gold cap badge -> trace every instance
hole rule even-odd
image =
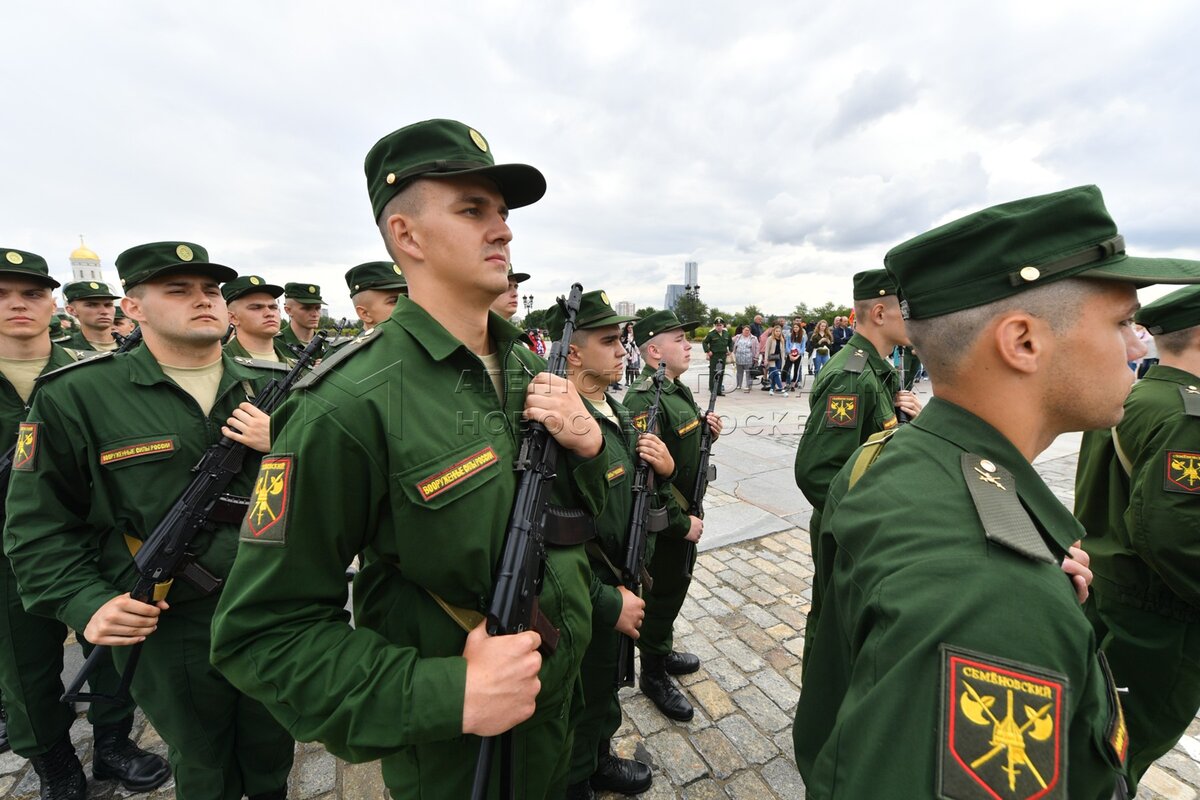
[[[189,262],[194,258],[193,250],[186,245],[181,244],[176,249],[176,254],[182,261]]]
[[[472,140],[481,151],[486,152],[488,151],[488,146],[486,141],[482,135],[473,129],[469,129],[469,133]]]
[[[101,287],[98,286],[100,285],[95,282],[89,282],[89,287],[93,289],[97,289]]]
[[[1032,282],[1038,280],[1041,274],[1038,268],[1030,266],[1026,266],[1020,270],[1019,274],[1022,279],[1028,282]]]
[[[11,251],[6,254],[6,260],[10,263],[16,265],[22,264],[24,260],[20,253]]]
[[[258,285],[262,282],[261,279],[255,276],[251,276],[248,281],[253,285]]]
[[[605,291],[601,291],[600,297],[602,301],[607,305],[611,305],[608,297]]]
[[[393,264],[393,271],[397,274],[401,276],[402,272],[401,268],[397,265]]]
[[[312,285],[308,286],[308,291],[313,294],[317,294],[317,287]]]
[[[396,177],[394,173],[389,173],[386,177],[386,183],[390,185],[394,184],[396,180]]]

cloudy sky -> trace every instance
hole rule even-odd
[[[486,135],[498,160],[531,162],[546,174],[550,188],[542,203],[512,213],[513,259],[541,307],[575,280],[622,300],[661,307],[666,283],[681,283],[684,260],[699,261],[702,300],[731,312],[751,303],[784,314],[796,303],[848,299],[852,272],[880,265],[887,248],[940,222],[990,204],[1085,183],[1098,183],[1132,253],[1200,257],[1200,148],[1194,123],[1200,116],[1200,7],[1183,0],[1139,4],[1066,0],[925,2],[554,2],[198,2],[143,3],[93,1],[7,4],[0,67],[5,121],[0,127],[0,244],[45,254],[59,278],[70,277],[67,257],[83,233],[115,281],[114,256],[132,244],[163,239],[196,240],[238,271],[321,284],[335,314],[351,313],[342,274],[357,262],[386,258],[371,218],[361,160],[380,135],[431,116],[458,118]]]

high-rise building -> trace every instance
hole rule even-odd
[[[636,313],[636,303],[629,301],[618,301],[616,308],[618,315],[623,316],[634,316]]]
[[[677,302],[685,293],[685,286],[680,284],[671,284],[667,286],[664,304],[664,308],[668,310],[673,310]]]
[[[686,261],[684,267],[684,285],[694,287],[698,285],[698,262],[692,261]]]

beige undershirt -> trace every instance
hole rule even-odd
[[[115,340],[107,343],[99,343],[88,340],[90,346],[94,349],[101,352],[108,352],[116,350],[118,346]]]
[[[596,410],[612,423],[620,428],[620,422],[611,406],[606,399],[599,402],[595,402],[585,397],[584,399],[588,402],[591,407]]]
[[[245,348],[251,357],[258,360],[282,363],[282,360],[273,349],[266,352],[258,352]]]
[[[49,356],[31,359],[18,359],[0,358],[0,372],[12,385],[23,402],[27,404],[32,393],[37,376],[41,374],[49,360]]]
[[[216,399],[223,372],[222,360],[219,358],[213,363],[199,367],[178,367],[160,363],[163,373],[193,397],[206,416],[210,413]]]
[[[503,399],[504,395],[502,390],[503,384],[503,372],[500,362],[500,357],[498,351],[488,355],[480,355],[478,356],[482,362],[487,373],[493,384],[497,397]]]

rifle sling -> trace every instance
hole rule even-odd
[[[430,589],[424,589],[438,605],[462,630],[469,633],[487,618],[478,611],[452,605]],[[544,658],[549,658],[556,651],[561,635],[559,631],[541,611],[539,606],[535,603],[531,629],[537,632],[542,639],[538,649]],[[385,558],[384,562],[398,570],[398,566]]]
[[[691,502],[673,483],[669,486],[675,499],[685,514],[689,513],[691,508]]]
[[[583,544],[596,538],[597,533],[594,519],[581,510],[562,507],[551,504],[547,506],[546,520],[543,532],[545,543],[550,546],[567,547]]]
[[[618,585],[622,584],[622,572],[614,564],[597,541],[593,540],[585,543],[585,551],[592,559],[605,565],[615,578]],[[653,581],[644,564],[640,565],[640,579],[642,584],[647,590],[652,589]]]
[[[156,584],[153,594],[153,600],[156,602],[165,600],[174,580]],[[124,541],[132,557],[135,557],[143,544],[143,541],[127,534],[123,534]]]

